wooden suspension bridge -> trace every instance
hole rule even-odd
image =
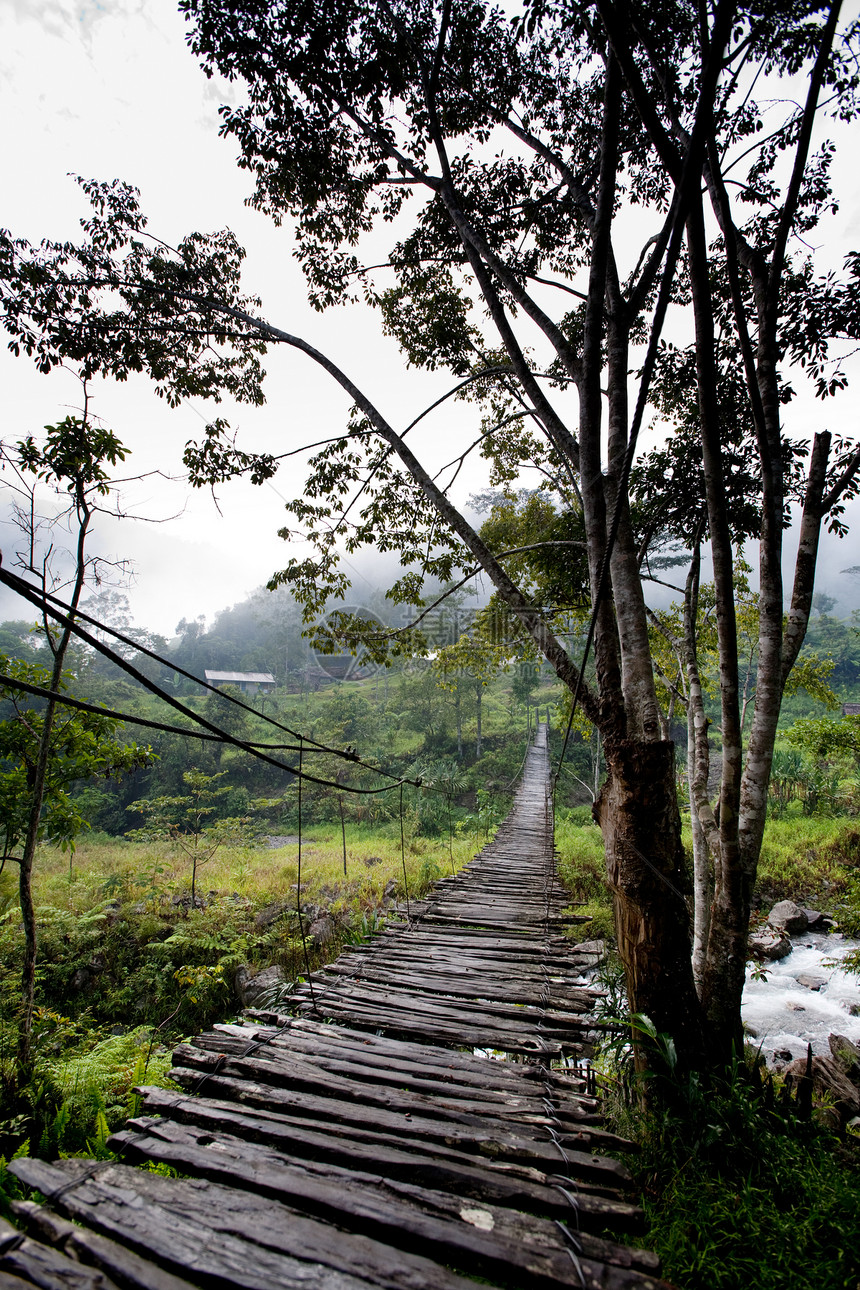
[[[561,934],[573,920],[555,876],[545,728],[529,750],[513,811],[490,844],[464,871],[440,882],[429,899],[410,906],[410,917],[314,974],[276,1012],[248,1011],[241,1025],[222,1025],[175,1049],[173,1076],[181,1091],[144,1087],[141,1113],[108,1141],[118,1160],[13,1160],[10,1170],[45,1199],[14,1204],[18,1229],[0,1221],[0,1290],[182,1290],[187,1287],[324,1290],[465,1290],[476,1283],[513,1287],[653,1290],[662,1285],[655,1255],[619,1242],[634,1238],[643,1214],[631,1197],[629,1174],[612,1155],[630,1145],[604,1129],[588,1077],[574,1060],[589,1053],[594,993],[581,979],[592,958]],[[170,1176],[135,1166],[170,1165]],[[608,1228],[621,1234],[617,1243],[597,1235]]]

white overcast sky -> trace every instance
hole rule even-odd
[[[445,386],[437,379],[405,371],[395,345],[379,336],[378,320],[359,309],[318,315],[308,308],[288,232],[243,206],[251,180],[234,165],[235,144],[217,137],[217,108],[234,90],[206,80],[184,44],[184,24],[172,0],[108,0],[104,5],[71,0],[0,0],[0,163],[4,192],[0,223],[29,240],[75,238],[85,205],[68,172],[101,179],[120,177],[140,187],[151,230],[169,241],[191,231],[231,227],[247,250],[245,289],[263,297],[266,316],[324,349],[361,383],[395,425],[404,425]],[[285,563],[292,550],[275,535],[285,519],[281,497],[300,491],[302,469],[295,465],[262,489],[235,483],[220,490],[220,515],[209,495],[154,479],[136,488],[128,503],[151,519],[183,513],[161,525],[103,522],[93,542],[99,553],[132,559],[136,573],[130,594],[136,622],[170,636],[180,618],[213,613],[243,598]],[[278,452],[340,430],[348,403],[302,356],[274,350],[268,355],[268,407],[227,411],[246,446]],[[178,477],[185,440],[198,436],[215,407],[202,403],[172,411],[155,398],[143,377],[124,386],[98,385],[95,408],[131,449],[134,473],[158,468]],[[2,437],[16,438],[57,420],[78,404],[77,384],[68,373],[39,376],[27,361],[10,357],[1,346]],[[839,166],[843,209],[827,231],[827,248],[838,265],[844,251],[860,246],[860,187],[854,147]],[[806,437],[822,425],[857,434],[856,377],[853,394],[828,407],[805,400],[790,411],[795,432]],[[843,607],[857,602],[857,590],[838,571],[860,562],[860,537],[855,535],[825,552],[820,583],[840,596]],[[464,412],[450,409],[429,426],[425,442],[439,464],[463,446]],[[28,610],[4,592],[0,597],[0,618],[29,616]],[[462,479],[461,501],[482,482],[474,472]],[[15,539],[0,528],[5,550]]]

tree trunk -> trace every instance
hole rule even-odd
[[[715,1060],[725,1060],[742,1041],[740,1006],[745,977],[746,947],[752,896],[766,818],[772,756],[785,681],[801,647],[810,610],[821,521],[830,438],[826,432],[814,439],[806,493],[790,615],[783,639],[782,615],[762,609],[754,715],[742,785],[738,827],[738,862],[732,873],[724,872],[716,890],[707,968],[707,1001]],[[781,566],[761,578],[771,588],[771,602],[782,589]],[[764,571],[766,530],[763,524],[762,567]],[[773,519],[768,529],[774,534],[778,524]]]
[[[476,713],[477,727],[476,750],[476,757],[482,756],[482,685],[479,681],[476,686]]]
[[[17,1041],[15,1081],[19,1090],[28,1083],[32,1075],[32,1023],[34,1007],[38,938],[32,888],[32,878],[46,787],[56,705],[52,698],[46,704],[37,760],[28,786],[31,796],[28,826],[19,866],[19,896],[25,943],[21,985],[21,999]],[[69,622],[62,630],[56,645],[48,638],[53,654],[50,688],[52,692],[59,690],[66,657],[72,634],[71,623],[75,618],[83,589],[86,571],[85,546],[91,515],[80,478],[74,480],[78,523],[75,576],[70,599]]]
[[[701,1065],[704,1049],[702,1015],[691,972],[689,915],[684,895],[684,859],[676,794],[674,745],[670,741],[640,742],[626,741],[606,751],[609,776],[594,806],[594,816],[601,828],[605,844],[608,881],[613,894],[619,951],[625,970],[630,1012],[647,1016],[659,1033],[672,1038],[681,1070]],[[641,1051],[641,1044],[635,1045],[637,1069],[660,1067],[660,1054]]]
[[[688,737],[687,766],[693,857],[693,882],[694,924],[692,963],[694,981],[699,992],[703,981],[709,933],[712,892],[710,855],[705,834],[696,804],[696,784],[698,765],[696,729],[696,713],[690,703],[687,716]],[[707,733],[702,737],[707,746]]]

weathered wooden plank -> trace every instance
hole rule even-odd
[[[371,962],[361,969],[333,966],[320,973],[317,979],[358,983],[391,984],[418,994],[425,993],[433,997],[443,996],[496,1004],[505,1003],[532,1008],[550,1008],[556,1013],[587,1014],[594,1005],[594,995],[575,989],[565,993],[546,990],[539,992],[528,990],[525,982],[511,987],[509,976],[504,980],[495,980],[479,973],[453,975],[449,971],[433,970],[431,965],[424,964],[426,970],[420,973],[406,970],[403,964],[378,964]]]
[[[6,1220],[0,1219],[0,1275],[10,1290],[19,1290],[23,1286],[36,1286],[43,1290],[118,1290],[116,1283],[98,1269],[82,1266],[62,1253],[31,1239],[11,1226]],[[0,1288],[5,1284],[0,1279]]]
[[[60,1217],[46,1208],[29,1201],[16,1201],[11,1204],[16,1219],[31,1236],[60,1249],[81,1264],[89,1264],[115,1281],[126,1290],[190,1290],[191,1283],[175,1276],[129,1250],[119,1244]]]
[[[231,1082],[215,1077],[211,1098],[190,1098],[187,1104],[173,1104],[169,1118],[207,1126],[213,1131],[231,1132],[246,1141],[271,1145],[297,1161],[329,1164],[403,1178],[424,1178],[431,1187],[437,1175],[470,1177],[491,1165],[495,1172],[509,1178],[543,1183],[545,1175],[540,1169],[520,1161],[500,1160],[493,1162],[469,1152],[462,1152],[439,1143],[432,1145],[404,1135],[398,1140],[342,1128],[337,1134],[327,1125],[291,1122],[266,1098],[266,1091],[242,1081]],[[580,1183],[607,1194],[620,1195],[619,1184],[598,1175]],[[164,1125],[146,1120],[145,1128],[156,1136],[161,1135]],[[145,1109],[160,1109],[162,1099],[154,1099]],[[559,1151],[557,1165],[563,1168],[563,1157]]]
[[[539,1083],[544,1079],[542,1066],[531,1063],[497,1061],[460,1048],[423,1043],[413,1037],[403,1039],[378,1033],[374,1030],[357,1029],[329,1021],[324,1022],[308,1017],[285,1017],[289,1030],[285,1034],[285,1042],[293,1043],[293,1036],[304,1035],[315,1040],[319,1039],[334,1052],[335,1045],[343,1051],[360,1052],[367,1059],[383,1060],[391,1063],[392,1069],[402,1069],[406,1075],[414,1064],[420,1064],[438,1071],[438,1080],[474,1083],[475,1087],[485,1087],[489,1079],[497,1088],[517,1091],[523,1087],[523,1081]],[[259,1017],[271,1017],[276,1014],[258,1013],[248,1014]]]
[[[591,1019],[580,1014],[556,1014],[548,1010],[527,1009],[509,1005],[459,1000],[455,1003],[391,987],[364,988],[359,984],[333,986],[324,992],[315,991],[316,1009],[322,1015],[328,1015],[334,1008],[346,1006],[399,1014],[403,1018],[410,1017],[445,1026],[462,1022],[473,1031],[479,1030],[490,1040],[495,1031],[503,1031],[508,1036],[535,1037],[539,1027],[543,1032],[552,1032],[553,1038],[575,1031],[578,1038],[584,1031],[597,1031],[601,1027]],[[293,999],[308,1003],[312,1002],[309,990],[305,987],[295,992]]]
[[[546,1116],[547,1097],[551,1098],[555,1115],[564,1121],[568,1119],[575,1130],[586,1124],[600,1124],[594,1099],[584,1099],[564,1088],[559,1090],[548,1085],[536,1086],[535,1080],[523,1080],[515,1091],[508,1085],[499,1090],[476,1084],[454,1083],[450,1071],[440,1080],[438,1069],[400,1062],[395,1070],[391,1062],[374,1054],[364,1057],[360,1050],[344,1059],[306,1044],[307,1051],[297,1051],[295,1043],[278,1038],[255,1050],[261,1060],[268,1061],[270,1052],[295,1064],[296,1078],[290,1084],[298,1089],[301,1081],[321,1096],[333,1095],[345,1084],[349,1097],[372,1103],[377,1099],[367,1097],[368,1087],[378,1093],[380,1089],[402,1091],[405,1083],[410,1093],[424,1095],[434,1115],[450,1111],[515,1119],[526,1123],[536,1118],[542,1122]],[[241,1058],[250,1046],[236,1034],[221,1034],[218,1026],[215,1033],[198,1037],[192,1047],[199,1050]]]
[[[438,982],[443,992],[490,998],[497,1001],[528,1002],[533,995],[533,1006],[544,1006],[547,991],[557,1001],[556,1006],[579,1011],[578,1004],[592,1009],[596,1001],[606,995],[604,990],[583,985],[580,972],[560,972],[549,970],[542,964],[535,969],[513,964],[503,965],[496,959],[470,959],[465,954],[443,958],[429,954],[398,955],[386,953],[373,956],[366,956],[359,962],[340,962],[322,969],[318,979],[340,976],[357,979],[395,978],[399,975],[421,981],[429,987]]]
[[[233,1101],[275,1117],[287,1135],[292,1153],[309,1158],[346,1162],[360,1155],[365,1162],[384,1149],[394,1150],[399,1157],[405,1150],[413,1160],[425,1156],[448,1163],[468,1163],[481,1158],[494,1161],[497,1166],[531,1167],[550,1170],[561,1168],[564,1161],[580,1180],[605,1188],[625,1187],[629,1177],[624,1167],[607,1157],[577,1148],[572,1137],[566,1146],[562,1137],[541,1142],[492,1132],[495,1127],[488,1125],[484,1136],[475,1138],[467,1133],[441,1132],[434,1137],[412,1135],[410,1117],[402,1115],[399,1134],[394,1127],[377,1129],[339,1122],[333,1118],[314,1120],[291,1114],[283,1104],[286,1099],[283,1090],[244,1079],[237,1080],[214,1074],[206,1085],[210,1099]],[[192,1086],[193,1073],[178,1068],[177,1081],[184,1087]]]
[[[468,1274],[501,1278],[505,1284],[551,1286],[578,1284],[571,1276],[570,1257],[560,1258],[563,1251],[556,1238],[548,1249],[522,1240],[523,1225],[513,1224],[511,1229],[521,1235],[506,1237],[504,1230],[496,1231],[493,1209],[464,1205],[461,1199],[452,1207],[444,1197],[435,1211],[420,1207],[415,1198],[397,1194],[381,1179],[373,1186],[334,1186],[318,1180],[307,1180],[305,1190],[290,1202],[342,1226],[349,1221],[366,1232],[401,1249],[416,1251]],[[633,1268],[594,1263],[581,1259],[588,1277],[586,1284],[596,1286],[630,1286],[645,1290],[647,1278]],[[233,1177],[244,1183],[251,1175],[277,1174],[277,1163],[261,1151],[254,1159],[243,1153],[233,1160]],[[229,1139],[219,1134],[217,1152],[210,1153],[218,1163],[203,1166],[210,1172],[223,1167],[229,1157]],[[492,1227],[475,1213],[476,1207],[494,1220]],[[554,1225],[546,1224],[545,1233],[552,1233]]]
[[[197,1069],[214,1069],[220,1055],[226,1058],[219,1071],[242,1079],[244,1071],[259,1081],[275,1083],[293,1091],[298,1111],[308,1115],[337,1113],[329,1102],[342,1101],[364,1109],[360,1115],[366,1119],[368,1107],[434,1117],[471,1126],[477,1131],[489,1114],[502,1118],[543,1124],[549,1122],[542,1089],[530,1097],[497,1095],[495,1101],[449,1097],[447,1085],[441,1087],[432,1078],[420,1081],[410,1075],[404,1089],[404,1074],[320,1057],[311,1061],[285,1047],[271,1045],[257,1050],[252,1058],[242,1058],[242,1052],[231,1052],[227,1044],[178,1046],[173,1059]],[[199,1055],[204,1052],[211,1056],[211,1066]]]
[[[322,1098],[268,1081],[260,1065],[227,1061],[207,1084],[210,1095],[237,1099],[247,1105],[260,1106],[274,1112],[293,1129],[325,1132],[357,1141],[374,1143],[393,1138],[397,1143],[408,1137],[412,1150],[441,1149],[482,1156],[490,1160],[557,1168],[559,1149],[549,1136],[550,1118],[545,1115],[542,1129],[485,1117],[457,1116],[450,1119],[432,1118],[432,1106],[424,1099],[403,1098],[390,1110],[381,1105],[368,1107],[333,1098]],[[602,1181],[612,1178],[612,1186],[629,1180],[629,1173],[613,1160],[595,1154],[597,1138],[584,1129],[573,1135],[558,1135],[557,1139],[581,1176],[599,1176]],[[185,1087],[198,1082],[198,1065],[189,1070],[175,1067],[175,1079]],[[627,1146],[621,1138],[612,1145]],[[145,1090],[154,1097],[156,1090]]]
[[[231,1188],[164,1178],[152,1188],[145,1173],[122,1166],[114,1166],[63,1191],[57,1203],[67,1214],[170,1270],[187,1270],[195,1284],[214,1287],[236,1287],[245,1290],[300,1290],[367,1290],[368,1283],[394,1290],[467,1290],[468,1281],[429,1261],[400,1251],[395,1261],[389,1248],[363,1236],[343,1232],[280,1208],[263,1234],[246,1221],[237,1232],[225,1218],[231,1211]],[[17,1175],[43,1190],[37,1178],[52,1180],[58,1175],[67,1184],[73,1171],[30,1160],[15,1162]],[[288,1232],[287,1248],[274,1248],[270,1230],[279,1222]],[[195,1203],[183,1211],[173,1197],[193,1187]],[[375,1264],[377,1258],[387,1265],[387,1273]]]
[[[464,1019],[428,1018],[414,1010],[399,1009],[390,1011],[381,1005],[375,1007],[360,1001],[352,1002],[330,997],[323,1006],[319,1000],[317,1012],[360,1031],[380,1032],[391,1037],[444,1046],[500,1051],[547,1058],[562,1058],[562,1044],[554,1037],[544,1038],[537,1033],[509,1031],[501,1026],[476,1026]],[[315,1010],[309,995],[299,996],[296,1007],[299,1013],[312,1014]],[[582,1044],[564,1044],[566,1053],[584,1053],[588,1049]]]
[[[186,1108],[176,1119],[141,1117],[111,1139],[112,1149],[131,1160],[153,1159],[212,1180],[228,1182],[303,1207],[304,1198],[320,1179],[342,1190],[357,1179],[367,1187],[366,1179],[380,1180],[392,1187],[407,1184],[554,1218],[570,1217],[570,1204],[551,1176],[523,1166],[485,1164],[468,1157],[463,1163],[451,1152],[447,1158],[412,1154],[409,1150],[383,1146],[377,1151],[340,1151],[336,1143],[312,1156],[301,1153],[304,1144],[272,1134],[267,1140],[252,1123],[258,1112],[227,1111],[219,1122],[208,1104]],[[581,1225],[593,1229],[610,1223],[622,1230],[637,1230],[641,1225],[643,1210],[610,1190],[574,1181]],[[571,1181],[559,1175],[561,1185],[570,1188]],[[237,1171],[236,1162],[247,1158],[248,1162]],[[205,1148],[217,1140],[217,1152]]]
[[[324,1001],[318,997],[315,1004],[310,994],[297,994],[295,1006],[300,1015],[324,1015],[356,1029],[378,1031],[390,1036],[407,1040],[415,1038],[425,1042],[457,1048],[464,1044],[480,1052],[499,1051],[547,1060],[560,1060],[563,1055],[586,1057],[594,1051],[593,1037],[601,1030],[615,1029],[597,1024],[574,1026],[553,1024],[551,1013],[546,1014],[539,1026],[517,1025],[515,1020],[475,1018],[466,1004],[446,1017],[444,1013],[426,1014],[420,1001],[411,1004],[406,999],[396,1007],[386,1008],[383,997],[376,1003],[344,994],[328,995]]]
[[[322,1012],[336,999],[348,1002],[359,1001],[371,1005],[413,1011],[417,1008],[429,1018],[449,1019],[455,1009],[457,1017],[467,1017],[470,1025],[491,1028],[501,1023],[508,1033],[532,1033],[536,1027],[582,1031],[595,1029],[595,1022],[582,1011],[560,1011],[546,1007],[536,1008],[484,999],[458,998],[454,1009],[442,985],[434,992],[423,981],[419,988],[409,988],[398,979],[386,985],[363,984],[350,978],[336,978],[336,982],[318,999]]]
[[[379,1195],[382,1206],[407,1205],[403,1212],[414,1218],[420,1209],[427,1224],[428,1238],[445,1240],[449,1225],[467,1223],[466,1240],[474,1238],[470,1226],[481,1232],[495,1231],[498,1239],[524,1247],[535,1247],[522,1255],[515,1249],[506,1251],[520,1274],[537,1274],[553,1283],[559,1278],[566,1283],[570,1268],[557,1223],[484,1203],[477,1207],[464,1202],[460,1197],[431,1191],[407,1184],[394,1186],[382,1179],[352,1179],[345,1180],[350,1192],[366,1204],[368,1190]],[[217,1210],[206,1217],[207,1225],[241,1233],[250,1230],[258,1240],[261,1225],[270,1228],[266,1242],[288,1251],[294,1249],[296,1211],[267,1201],[251,1193],[221,1192],[217,1192]],[[630,1249],[581,1233],[582,1252],[597,1260],[650,1271],[656,1270],[657,1259],[651,1252]],[[147,1178],[140,1182],[136,1178],[133,1185],[143,1193],[168,1202],[174,1211],[192,1216],[200,1210],[199,1196],[190,1189],[178,1188],[168,1180]],[[428,1222],[435,1218],[444,1224],[436,1234]],[[364,1223],[366,1215],[359,1213],[356,1220]]]
[[[307,1070],[307,1076],[317,1090],[332,1075],[350,1080],[360,1099],[363,1085],[402,1089],[405,1085],[413,1092],[432,1097],[435,1105],[480,1113],[487,1111],[501,1115],[541,1112],[546,1092],[535,1080],[524,1078],[518,1085],[500,1081],[500,1088],[488,1087],[481,1080],[494,1077],[491,1071],[478,1075],[456,1068],[448,1069],[403,1059],[391,1060],[376,1052],[364,1056],[359,1049],[345,1050],[333,1045],[331,1053],[312,1049],[309,1044],[299,1051],[293,1044],[271,1041],[265,1048],[256,1050],[262,1057],[270,1049],[276,1053],[287,1053]],[[198,1037],[193,1046],[197,1049],[240,1057],[248,1047],[246,1043],[212,1034]]]
[[[593,955],[549,945],[545,937],[514,947],[497,946],[468,936],[457,936],[442,942],[437,941],[423,928],[420,941],[377,938],[361,951],[356,949],[340,957],[336,963],[359,968],[368,961],[403,962],[408,965],[414,963],[437,967],[448,965],[452,971],[485,970],[502,979],[514,964],[526,977],[540,976],[547,971],[555,971],[572,979],[585,968],[593,964]]]
[[[405,1039],[413,1038],[454,1047],[462,1046],[558,1059],[564,1054],[587,1055],[592,1051],[589,1043],[561,1040],[556,1036],[542,1037],[538,1032],[532,1035],[488,1027],[483,1027],[452,1021],[447,1024],[441,1019],[428,1020],[417,1013],[400,1010],[390,1013],[383,1008],[331,999],[322,1008],[323,1013],[350,1024],[354,1029],[380,1030],[393,1037]],[[313,1008],[312,1002],[303,1000],[299,1006],[308,1012]]]

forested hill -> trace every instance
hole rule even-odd
[[[359,671],[346,684],[332,681],[302,634],[301,612],[287,593],[259,591],[246,601],[218,612],[210,625],[201,617],[182,620],[170,641],[134,625],[126,596],[110,591],[91,597],[87,607],[90,613],[202,680],[205,670],[267,672],[275,677],[276,693],[248,699],[262,718],[244,712],[143,654],[125,646],[119,649],[139,670],[237,738],[267,740],[273,735],[262,719],[267,715],[334,747],[357,746],[362,757],[394,773],[446,779],[458,812],[495,811],[493,793],[511,781],[521,758],[528,721],[536,705],[552,706],[552,727],[564,725],[560,688],[542,669],[512,662],[508,671],[478,676],[464,673],[447,682],[427,660],[400,662],[389,669]],[[279,803],[272,828],[290,827],[289,775],[240,751],[157,731],[144,735],[156,754],[153,764],[118,782],[92,781],[76,787],[86,817],[95,828],[117,835],[140,823],[131,807],[137,799],[182,792],[182,775],[190,769],[224,777],[218,783],[229,789],[218,809],[236,817],[263,801]],[[73,646],[70,655],[71,688],[77,695],[114,709],[172,722],[169,709],[91,647]],[[840,702],[860,700],[860,610],[845,618],[819,611],[810,625],[805,651],[834,664],[828,683]],[[596,740],[577,730],[569,747],[561,801],[588,803],[598,785],[602,766]],[[42,634],[24,619],[0,624],[0,654],[37,664],[46,660]],[[802,689],[784,699],[782,729],[801,717],[826,715],[828,708]],[[438,797],[418,794],[414,806],[424,830],[432,832],[443,825]],[[305,810],[330,815],[333,808],[325,793],[309,790]],[[676,720],[671,730],[681,757],[686,743],[686,728]],[[386,605],[381,592],[370,597],[374,611],[384,617]],[[347,817],[367,807],[348,801]],[[749,680],[750,698],[755,686],[754,671]],[[386,814],[381,800],[374,809]]]

